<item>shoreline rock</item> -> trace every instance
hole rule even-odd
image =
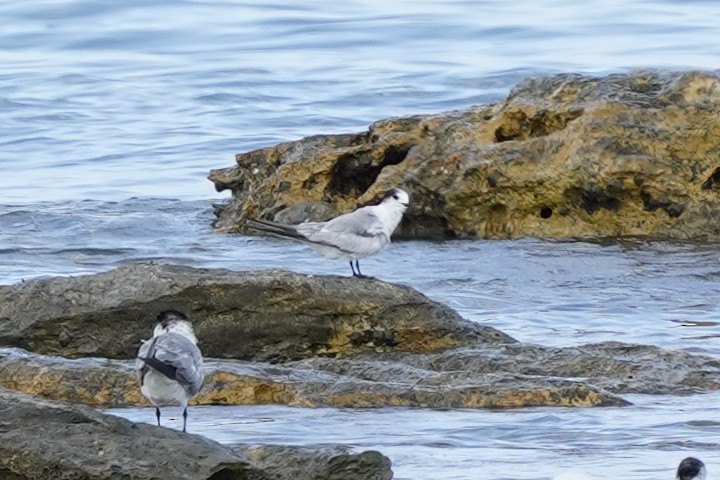
[[[88,407],[53,401],[5,389],[0,387],[0,478],[16,480],[38,480],[64,478],[91,480],[133,479],[138,480],[298,480],[390,480],[393,476],[389,459],[374,451],[355,453],[345,448],[321,447],[317,448],[268,445],[227,447],[196,434],[187,434],[170,429],[130,421],[113,415],[107,415]]]
[[[384,119],[371,125],[367,131],[355,134],[317,135],[237,155],[235,166],[211,171],[209,177],[218,191],[232,190],[232,200],[215,206],[217,231],[243,232],[242,218],[249,217],[281,221],[322,220],[376,200],[385,190],[398,186],[412,193],[413,203],[397,233],[397,238],[516,238],[520,237],[571,238],[632,236],[713,241],[720,239],[720,194],[720,75],[715,71],[673,71],[644,70],[601,77],[567,74],[528,79],[515,87],[504,101],[441,114]]]
[[[651,347],[610,342],[569,348],[554,348],[519,343],[498,330],[464,320],[451,309],[431,301],[408,287],[343,277],[310,277],[282,271],[236,272],[164,265],[135,264],[97,275],[41,280],[0,289],[0,346],[24,346],[27,350],[0,347],[0,386],[57,399],[99,406],[147,405],[137,389],[132,363],[139,341],[152,330],[157,312],[173,307],[191,314],[206,361],[206,383],[195,403],[233,405],[269,403],[311,407],[372,407],[395,406],[443,408],[508,408],[526,406],[595,406],[628,404],[618,393],[692,393],[720,388],[720,362],[712,358]]]
[[[173,307],[190,315],[205,357],[282,362],[317,356],[342,356],[367,350],[429,352],[478,343],[508,343],[516,340],[496,329],[464,320],[452,309],[431,300],[411,288],[379,281],[335,276],[309,276],[281,270],[246,272],[152,264],[131,264],[100,274],[38,280],[0,288],[0,346],[19,347],[35,352],[72,358],[90,356],[112,358],[134,358],[141,341],[152,333],[157,313]]]
[[[619,406],[629,404],[625,400],[586,382],[547,375],[530,375],[512,371],[476,372],[466,369],[447,371],[424,369],[399,362],[367,360],[315,358],[281,365],[273,365],[257,362],[207,361],[205,385],[193,403],[204,405],[233,405],[278,404],[305,407],[367,408],[393,406],[439,408],[508,408],[538,406]],[[148,406],[147,402],[139,393],[131,362],[90,359],[69,360],[57,357],[49,357],[11,349],[0,349],[0,386],[53,399],[98,406]]]

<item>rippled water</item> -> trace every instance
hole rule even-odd
[[[372,410],[305,409],[271,406],[229,407],[193,407],[190,412],[188,431],[205,435],[223,443],[285,443],[295,445],[341,444],[363,449],[379,449],[392,459],[396,479],[408,480],[531,479],[548,479],[565,472],[583,473],[598,479],[673,479],[675,470],[682,457],[697,455],[707,464],[710,478],[716,478],[720,459],[720,424],[715,413],[707,407],[720,401],[720,393],[686,397],[675,397],[628,395],[635,406],[628,408],[599,408],[595,409],[543,408],[497,411],[449,410],[445,411],[391,408]],[[137,421],[151,423],[155,421],[154,409],[114,409],[109,412]],[[182,416],[176,415],[165,423],[172,428],[182,428]]]
[[[313,134],[358,131],[372,121],[389,116],[454,109],[500,99],[524,76],[561,71],[603,73],[647,66],[717,68],[720,51],[720,8],[715,1],[565,0],[473,1],[260,2],[168,0],[105,2],[97,0],[32,0],[0,3],[0,284],[51,275],[99,272],[130,261],[149,260],[238,269],[285,267],[308,273],[349,273],[348,266],[319,259],[304,247],[271,240],[211,234],[211,201],[221,200],[205,177],[209,169],[231,165],[235,153]],[[521,340],[543,344],[570,345],[612,339],[720,355],[717,308],[720,252],[714,245],[642,242],[553,242],[528,240],[501,242],[399,243],[389,252],[362,263],[366,273],[410,285],[457,309],[467,318],[498,327]],[[593,470],[598,478],[671,478],[676,463],[688,453],[707,461],[711,476],[720,469],[714,394],[688,397],[632,397],[635,407],[590,410],[538,409],[512,411],[475,411],[294,409],[274,406],[193,409],[192,428],[224,442],[339,443],[379,449],[391,457],[399,479],[549,478],[563,469]],[[115,411],[134,419],[152,422],[152,414],[142,408]]]

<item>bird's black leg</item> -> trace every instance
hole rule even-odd
[[[183,432],[186,432],[187,418],[188,417],[187,406],[186,406],[183,411]]]
[[[356,276],[360,278],[371,279],[374,277],[367,276],[363,274],[362,273],[360,269],[359,263],[359,259],[355,261],[355,266],[357,271],[357,275]]]
[[[356,273],[354,265],[352,260],[349,261],[352,270],[353,276],[358,276],[358,274]]]
[[[160,421],[161,417],[161,413],[159,407],[156,407],[156,411],[157,425],[159,426],[161,425]]]

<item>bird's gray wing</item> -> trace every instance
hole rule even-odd
[[[142,386],[143,382],[143,378],[146,372],[147,368],[146,363],[143,359],[148,357],[149,352],[153,346],[155,338],[148,340],[144,340],[138,351],[138,353],[135,362],[135,367],[138,383]]]
[[[322,227],[308,234],[308,239],[321,244],[329,244],[345,252],[361,256],[373,254],[390,243],[390,238],[379,218],[369,208],[362,208],[353,212],[339,216],[322,224]],[[300,231],[302,224],[295,227]]]
[[[196,395],[202,386],[204,376],[202,355],[198,347],[184,336],[174,333],[167,333],[154,338],[148,346],[147,351],[143,352],[144,344],[140,350],[138,357],[139,361],[144,363],[146,368],[151,367],[169,378],[175,380],[187,390],[190,395]]]

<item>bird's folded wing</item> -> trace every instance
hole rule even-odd
[[[390,239],[380,219],[371,211],[364,209],[360,209],[351,213],[339,216],[325,223],[321,229],[311,234],[308,238],[313,241],[324,244],[329,244],[343,251],[355,254],[372,254],[390,243]]]
[[[202,355],[198,347],[184,336],[174,333],[169,333],[158,336],[152,349],[154,354],[150,357],[145,357],[147,364],[169,378],[176,380],[192,395],[196,394],[202,386],[204,376]]]

